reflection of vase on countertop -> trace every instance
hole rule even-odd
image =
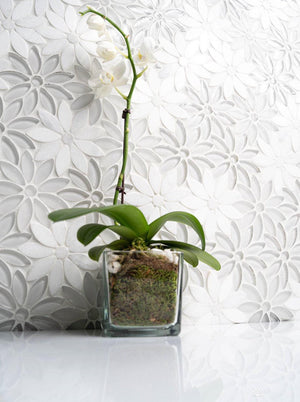
[[[105,389],[103,393],[103,402],[117,402],[122,400],[122,402],[168,402],[166,401],[178,402],[182,402],[182,370],[181,341],[180,337],[171,337],[167,338],[140,338],[116,340],[108,339],[109,343]]]

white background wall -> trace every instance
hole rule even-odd
[[[107,0],[89,3],[120,23],[136,48],[146,34],[155,39],[159,48],[156,66],[152,67],[139,82],[134,96],[130,145],[130,173],[128,177],[127,202],[140,206],[149,220],[171,210],[187,210],[197,215],[206,230],[209,251],[220,259],[223,271],[216,273],[203,266],[186,271],[184,302],[184,323],[208,323],[299,319],[300,273],[299,211],[300,187],[300,1],[234,0]],[[91,327],[98,325],[99,288],[96,279],[98,265],[88,260],[86,251],[76,240],[76,229],[86,220],[52,225],[47,218],[48,212],[61,207],[110,204],[121,156],[122,124],[120,112],[124,105],[117,94],[100,101],[96,99],[88,83],[97,39],[77,12],[87,3],[79,0],[0,0],[0,93],[1,135],[0,186],[0,328],[6,330],[26,328]],[[192,232],[169,224],[163,235],[198,244]]]

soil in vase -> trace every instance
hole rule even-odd
[[[118,272],[109,274],[110,301],[110,315],[112,324],[120,326],[157,326],[170,324],[174,322],[176,312],[177,294],[178,268],[178,263],[171,262],[168,258],[163,255],[157,255],[150,252],[130,252],[132,253],[120,254],[117,261],[121,266]]]

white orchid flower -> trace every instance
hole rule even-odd
[[[102,41],[97,47],[97,52],[100,57],[105,61],[109,61],[113,60],[116,56],[117,54],[117,50],[115,46],[112,42],[108,41]]]
[[[105,63],[105,69],[96,59],[92,66],[92,72],[91,77],[88,82],[89,86],[94,90],[96,97],[101,98],[108,96],[114,88],[117,88],[127,83],[128,78],[126,65],[122,59],[117,62],[111,63]]]
[[[136,64],[140,66],[141,67],[143,67],[147,65],[152,64],[156,62],[156,59],[154,55],[156,49],[155,48],[155,42],[152,37],[148,37],[146,38],[145,38],[138,51],[135,57]]]
[[[92,15],[87,19],[87,23],[90,29],[98,31],[99,36],[105,33],[106,29],[105,23],[104,19],[100,16],[96,15]]]

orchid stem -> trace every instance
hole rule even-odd
[[[119,196],[121,193],[121,204],[125,203],[124,202],[125,188],[125,172],[127,163],[128,155],[128,148],[129,126],[130,113],[131,101],[132,95],[134,91],[137,79],[140,78],[146,69],[146,68],[139,73],[137,73],[135,64],[132,55],[130,45],[128,39],[128,35],[125,34],[119,26],[110,19],[101,13],[89,7],[86,11],[79,13],[82,15],[89,13],[93,13],[101,17],[108,22],[121,34],[124,39],[126,45],[127,51],[127,57],[130,63],[132,71],[133,76],[131,86],[129,92],[127,96],[121,93],[118,88],[115,88],[117,92],[121,95],[124,100],[126,100],[126,108],[123,112],[122,117],[124,120],[123,145],[123,157],[122,164],[117,183],[114,195],[113,205],[117,205]]]

